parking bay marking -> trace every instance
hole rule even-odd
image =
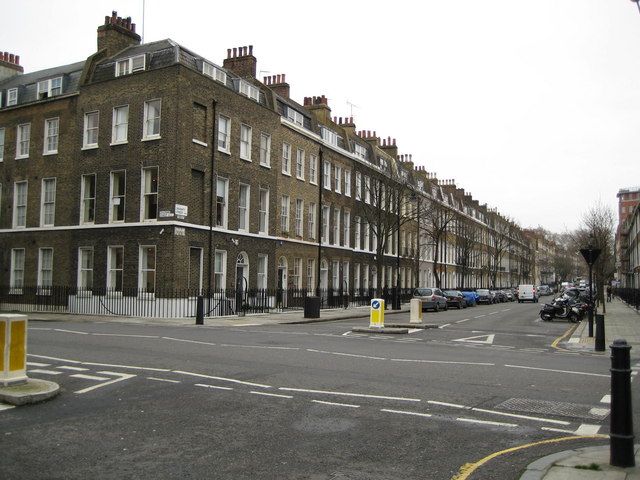
[[[135,377],[137,375],[127,374],[123,374],[114,372],[106,371],[102,371],[98,374],[117,376],[118,378],[86,388],[75,392],[75,393],[80,394],[86,393],[93,390],[125,380]]]

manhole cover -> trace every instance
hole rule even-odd
[[[517,398],[511,398],[496,406],[497,409],[502,409],[510,411],[533,413],[541,415],[551,415],[577,418],[603,420],[609,413],[609,409],[599,408],[595,408],[590,405],[562,402]]]

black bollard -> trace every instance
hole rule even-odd
[[[196,309],[196,325],[203,325],[204,323],[204,297],[202,296],[198,296],[197,298]]]
[[[631,395],[630,345],[623,339],[616,339],[611,346],[611,398],[610,443],[610,465],[624,468],[635,466],[634,442]]]
[[[595,344],[595,351],[601,352],[605,352],[605,319],[604,314],[596,314],[596,321]]]

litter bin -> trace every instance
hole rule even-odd
[[[306,296],[304,304],[304,318],[320,318],[320,296]]]

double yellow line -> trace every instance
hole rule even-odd
[[[598,434],[594,435],[584,435],[564,437],[554,439],[550,439],[511,448],[491,454],[485,457],[478,462],[465,464],[460,468],[458,473],[451,478],[451,480],[465,480],[478,468],[495,458],[504,454],[540,445],[563,442],[569,440],[592,438],[592,439],[601,438],[608,438],[608,435]]]

